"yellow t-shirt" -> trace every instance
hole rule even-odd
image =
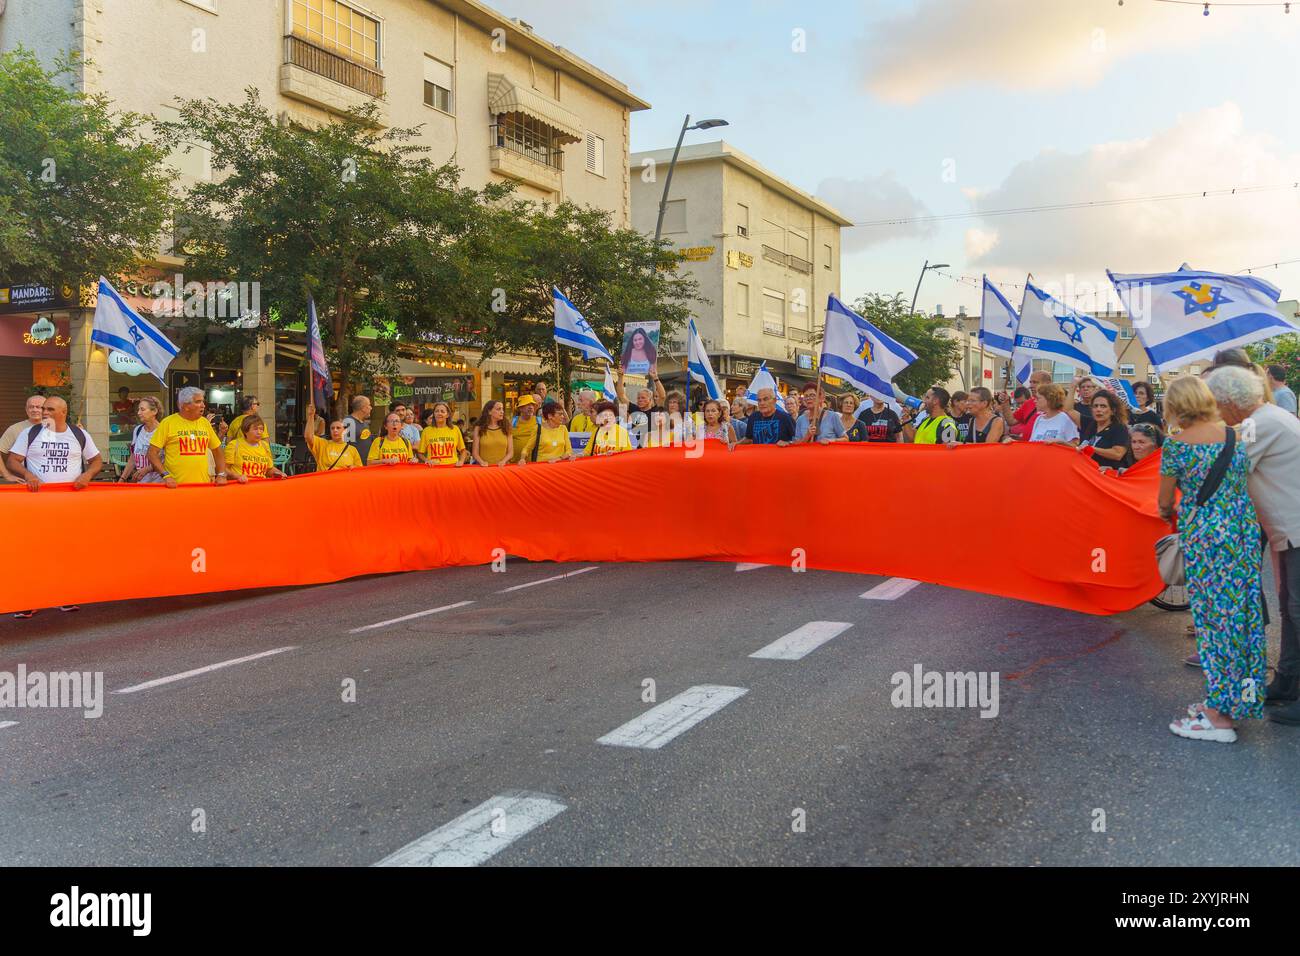
[[[499,428],[483,428],[479,433],[479,456],[485,462],[492,465],[498,464],[506,458],[507,440],[506,432]]]
[[[627,429],[621,425],[617,424],[610,426],[601,426],[587,443],[585,454],[601,454],[612,452],[631,451],[632,447]]]
[[[247,414],[240,414],[229,423],[226,435],[227,442],[233,442],[236,438],[240,437],[239,428]]]
[[[329,441],[317,436],[310,436],[309,448],[316,462],[318,471],[335,470],[351,467],[359,467],[363,464],[355,446],[349,443]]]
[[[514,442],[513,449],[512,462],[518,462],[527,458],[531,459],[532,446],[536,439],[538,431],[538,420],[535,415],[526,421],[521,417],[517,425],[512,428],[512,433]]]
[[[150,441],[151,446],[162,449],[165,471],[180,484],[202,484],[209,483],[208,452],[220,446],[218,436],[206,418],[201,417],[193,421],[186,420],[177,412],[164,418],[155,430]]]
[[[543,424],[539,429],[536,462],[548,462],[563,458],[570,448],[569,429],[563,425],[552,427]]]
[[[451,425],[444,426],[429,426],[422,430],[419,451],[429,461],[436,464],[454,464],[460,459],[460,453],[466,450],[463,435],[459,428]]]
[[[250,479],[265,478],[274,465],[273,455],[268,443],[263,441],[254,446],[241,437],[228,441],[226,448],[226,463],[228,472],[245,476]]]
[[[400,436],[395,440],[391,440],[384,434],[372,441],[367,458],[367,462],[374,462],[394,460],[400,462],[411,462],[415,460],[412,449],[407,441]]]
[[[579,412],[573,416],[569,423],[568,427],[571,432],[595,432],[598,426],[593,418],[583,412]]]

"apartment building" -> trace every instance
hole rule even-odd
[[[176,97],[211,97],[224,102],[242,102],[245,87],[257,87],[264,104],[287,119],[318,123],[362,103],[377,102],[384,125],[418,128],[435,161],[454,161],[462,170],[462,184],[476,187],[508,178],[523,197],[546,201],[566,200],[610,211],[619,226],[631,223],[631,178],[628,161],[630,113],[650,106],[601,69],[474,0],[42,0],[0,5],[0,52],[25,45],[47,63],[71,50],[86,58],[77,80],[85,90],[107,94],[118,109],[168,117]],[[167,389],[150,377],[110,368],[108,355],[89,342],[90,315],[29,291],[17,297],[33,309],[0,303],[0,353],[16,335],[15,355],[0,354],[0,398],[17,389],[56,382],[62,363],[76,409],[96,439],[125,439],[108,401],[124,386],[133,400],[154,393],[169,410],[181,384],[203,384],[212,403],[230,408],[247,392],[262,398],[262,415],[278,417],[281,441],[298,426],[304,385],[300,341],[292,335],[246,354],[242,368],[210,368],[201,354],[177,357]],[[472,352],[403,360],[402,379],[447,378],[445,385],[424,383],[424,394],[474,396],[456,410],[471,415],[484,397],[507,398],[541,369],[535,358],[502,355],[481,363]],[[212,160],[201,148],[172,158],[187,183],[212,177]],[[154,263],[161,276],[183,271],[184,261],[169,242]],[[148,309],[151,275],[122,292],[136,307]],[[30,328],[53,323],[56,334],[32,346]]]
[[[663,225],[663,237],[673,242],[685,272],[698,280],[704,304],[697,304],[696,323],[717,372],[727,388],[748,383],[763,360],[784,384],[815,380],[817,351],[812,339],[824,325],[827,295],[840,292],[840,229],[852,223],[832,207],[798,188],[723,141],[683,146],[674,172]],[[671,148],[633,153],[631,157],[632,224],[639,232],[654,234]],[[682,343],[675,343],[679,362]]]

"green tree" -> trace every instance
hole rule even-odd
[[[590,323],[605,347],[617,355],[626,321],[661,321],[661,343],[685,326],[698,299],[698,282],[675,271],[677,262],[664,241],[657,250],[653,240],[629,228],[615,227],[610,212],[565,202],[550,206],[515,200],[496,207],[494,269],[499,279],[481,334],[486,356],[505,351],[536,355],[563,392],[567,392],[572,372],[582,354],[565,346],[555,349],[552,287],[558,287]]]
[[[459,187],[456,166],[434,164],[415,140],[419,129],[383,128],[374,103],[319,127],[280,121],[262,105],[256,89],[248,89],[244,103],[231,106],[211,99],[179,101],[179,120],[169,126],[179,139],[211,148],[213,179],[191,188],[184,228],[187,277],[202,282],[257,283],[262,313],[246,323],[223,321],[226,316],[194,315],[186,319],[183,343],[234,352],[306,318],[309,293],[316,302],[324,343],[341,380],[336,411],[355,387],[368,386],[376,375],[392,373],[399,341],[431,341],[466,330],[474,312],[487,310],[494,278],[490,270],[493,220],[487,203],[506,199],[510,187],[490,186],[481,192]]]
[[[22,48],[0,55],[0,284],[35,284],[62,290],[92,286],[101,275],[118,281],[155,256],[173,204],[170,190],[176,173],[164,162],[170,150],[146,116],[113,110],[107,97],[82,93],[72,88],[76,57],[61,59],[47,70],[31,52]]]
[[[1263,366],[1280,365],[1285,369],[1285,383],[1295,392],[1300,393],[1300,335],[1288,334],[1247,346],[1247,351],[1253,361]]]
[[[854,310],[883,332],[915,353],[918,359],[893,380],[897,388],[908,395],[919,396],[935,384],[946,382],[954,373],[960,360],[962,345],[953,337],[941,333],[940,329],[951,328],[941,319],[910,312],[901,292],[890,297],[875,293],[866,293],[853,306]]]

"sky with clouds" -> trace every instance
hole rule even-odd
[[[1113,301],[1103,271],[1152,272],[1183,264],[1225,272],[1300,258],[1300,188],[1160,202],[1127,202],[1153,196],[1300,182],[1300,10],[1213,3],[1209,17],[1199,7],[1148,0],[759,0],[661,0],[646,4],[587,0],[488,0],[492,5],[624,81],[654,107],[632,117],[632,150],[672,146],[685,114],[728,119],[726,130],[689,134],[691,143],[724,138],[783,177],[826,200],[855,222],[938,215],[943,221],[845,229],[842,294],[904,292],[909,298],[924,260],[951,263],[948,273],[974,277],[966,282],[931,274],[917,304],[978,312],[978,276],[987,272],[1017,304],[1026,273],[1087,309]],[[1282,288],[1283,298],[1300,298],[1300,262],[1257,272]],[[1000,211],[1031,206],[1119,201],[1104,207],[1005,215]]]

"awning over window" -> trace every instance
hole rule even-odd
[[[493,114],[520,113],[527,115],[553,129],[561,142],[578,142],[584,139],[583,126],[579,117],[548,97],[530,88],[517,85],[501,74],[488,73],[488,107]]]

